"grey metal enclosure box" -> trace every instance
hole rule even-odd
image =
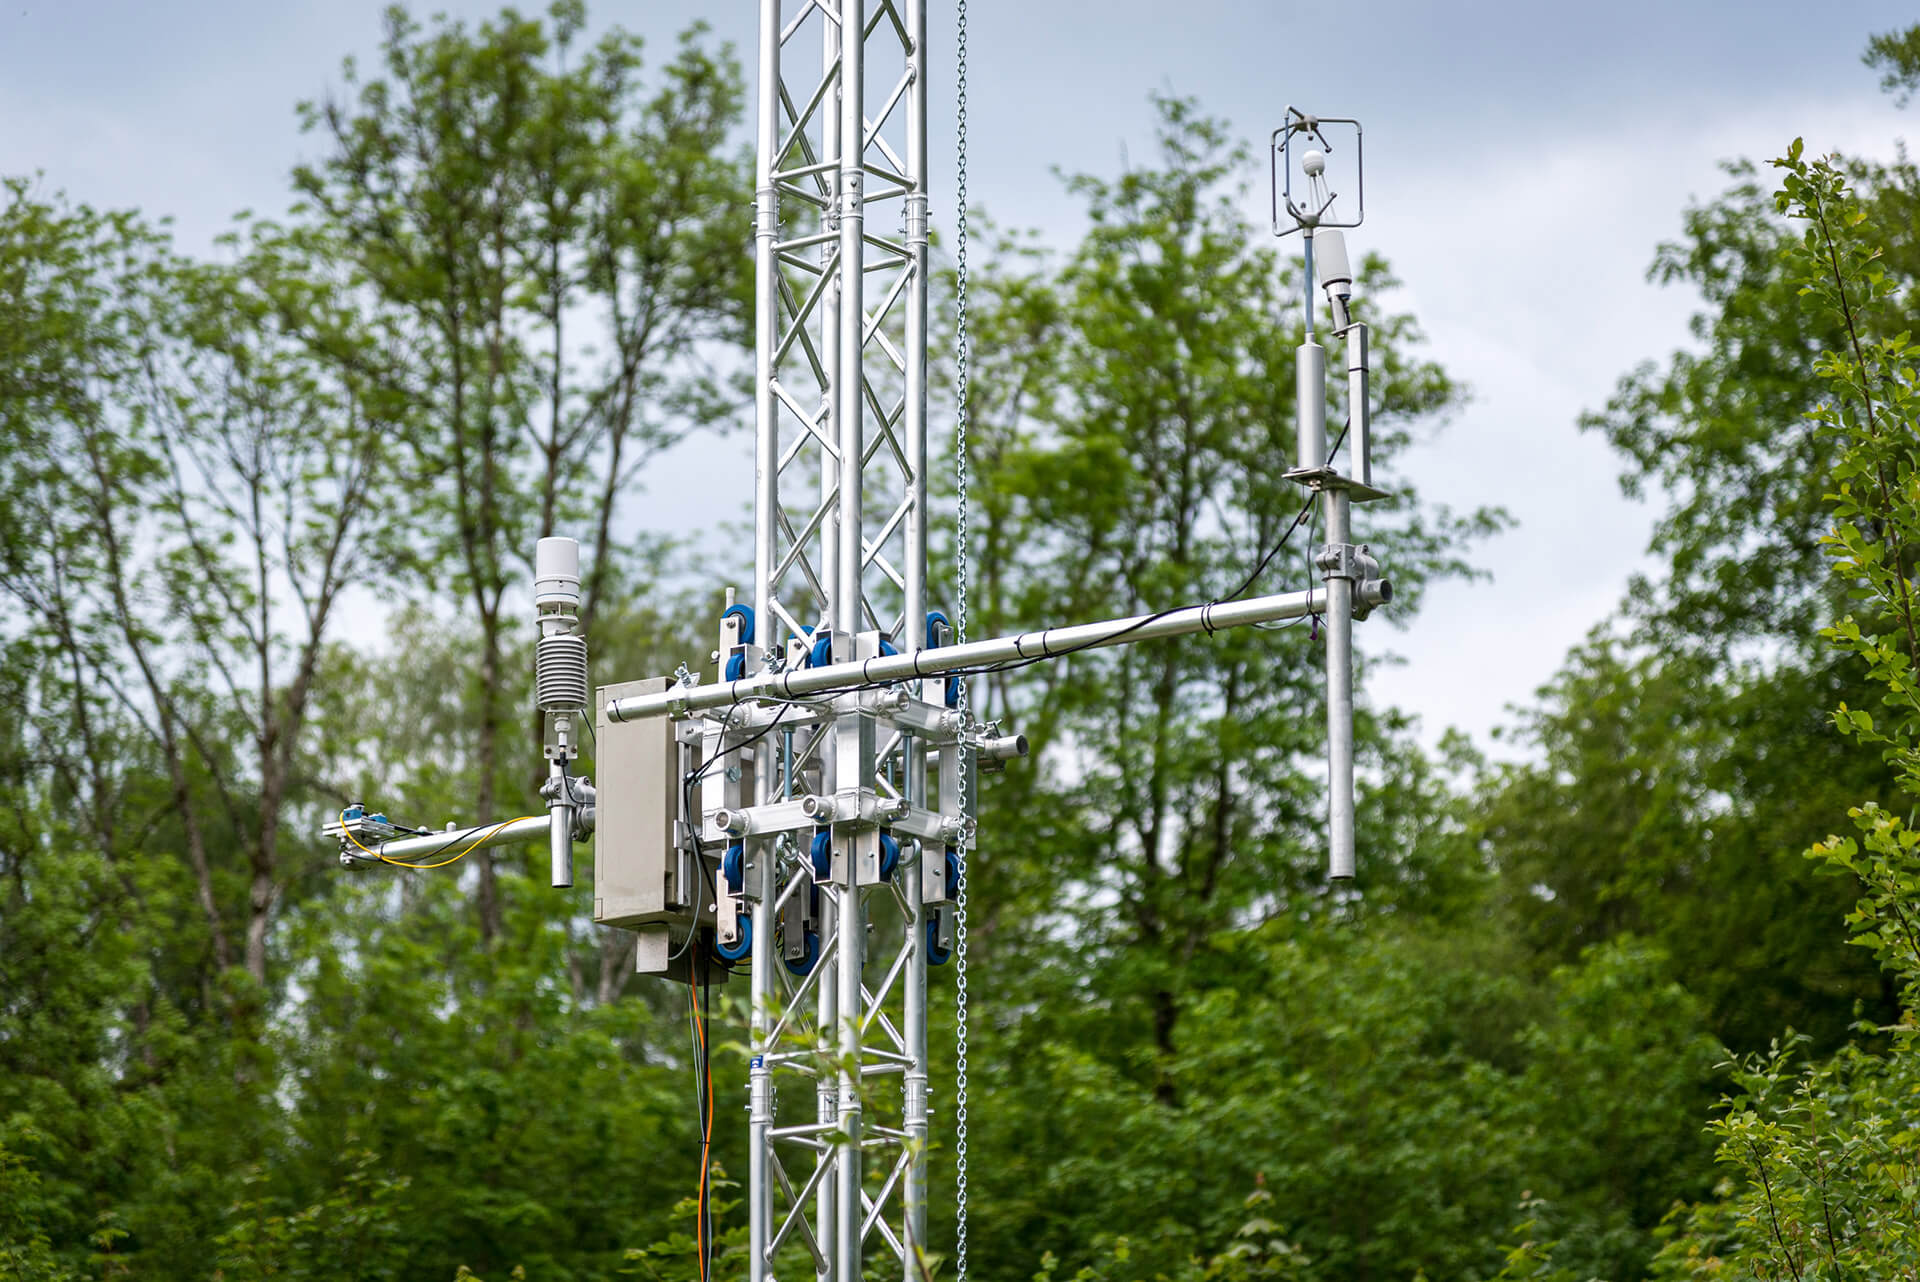
[[[601,686],[597,696],[596,769],[599,778],[596,805],[594,921],[606,925],[634,928],[653,923],[693,924],[694,887],[682,885],[685,859],[678,836],[682,790],[681,750],[673,721],[664,717],[619,724],[609,722],[606,711],[609,700],[664,691],[672,684],[670,678],[653,678]]]

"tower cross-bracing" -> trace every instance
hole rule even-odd
[[[910,653],[926,644],[928,200],[926,18],[923,0],[760,1],[755,198],[755,574],[751,641],[742,638],[745,671],[873,657],[885,646]],[[783,1250],[804,1246],[820,1276],[859,1278],[868,1241],[881,1241],[911,1279],[926,1241],[927,1037],[926,865],[941,873],[931,899],[946,898],[945,844],[887,831],[873,822],[881,808],[927,806],[927,744],[896,726],[884,726],[856,702],[808,725],[779,728],[779,752],[764,738],[751,751],[756,803],[791,802],[799,788],[835,804],[810,837],[743,833],[744,887],[752,923],[748,1197],[750,1277],[770,1276]],[[761,732],[749,721],[727,733],[741,740]],[[827,867],[816,869],[813,847],[829,843]]]

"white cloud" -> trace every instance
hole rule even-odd
[[[1663,129],[1559,134],[1550,151],[1460,155],[1447,164],[1369,184],[1390,192],[1371,205],[1366,243],[1384,248],[1409,286],[1404,298],[1431,336],[1434,356],[1475,391],[1472,406],[1442,438],[1415,451],[1403,468],[1428,497],[1462,510],[1489,503],[1506,507],[1520,523],[1474,558],[1494,574],[1493,582],[1439,587],[1409,631],[1388,639],[1407,662],[1378,675],[1374,697],[1421,713],[1430,741],[1450,724],[1483,735],[1552,675],[1569,647],[1613,610],[1635,569],[1658,570],[1643,552],[1661,499],[1634,504],[1618,491],[1619,462],[1600,437],[1576,430],[1580,413],[1602,407],[1621,373],[1689,343],[1685,322],[1699,301],[1690,290],[1652,285],[1643,275],[1658,243],[1679,236],[1681,210],[1691,198],[1709,199],[1726,185],[1718,161],[1742,155],[1762,161],[1782,152],[1796,129],[1818,147],[1887,156],[1904,119],[1881,100],[1859,97],[1746,102],[1703,120],[1676,119]]]
[[[1287,101],[1352,110],[1368,119],[1369,222],[1352,243],[1385,251],[1408,286],[1400,302],[1421,317],[1437,357],[1476,394],[1457,424],[1405,465],[1427,496],[1460,509],[1500,503],[1522,524],[1478,553],[1494,582],[1440,587],[1409,631],[1363,628],[1362,645],[1400,652],[1406,664],[1378,673],[1374,697],[1421,713],[1430,739],[1451,723],[1482,734],[1553,672],[1567,648],[1609,612],[1641,557],[1654,511],[1621,498],[1606,443],[1575,431],[1578,414],[1603,404],[1620,372],[1685,342],[1690,297],[1643,281],[1655,244],[1676,234],[1686,199],[1718,191],[1720,157],[1776,155],[1797,130],[1814,146],[1885,153],[1904,122],[1852,62],[1867,32],[1912,19],[1893,4],[1830,4],[1812,28],[1795,5],[1756,2],[1728,33],[1722,5],[1670,2],[1641,14],[1572,15],[1513,2],[1439,11],[1422,4],[1371,4],[1316,18],[1316,47],[1364,50],[1355,60],[1310,58],[1297,38],[1308,29],[1299,5],[1168,6],[1129,0],[1089,23],[1081,6],[987,6],[974,9],[973,191],[1003,222],[1069,237],[1079,220],[1049,169],[1116,170],[1124,138],[1143,157],[1151,141],[1150,86],[1197,93],[1258,145]],[[280,209],[290,163],[310,147],[295,128],[291,105],[337,84],[340,55],[375,49],[379,5],[310,3],[295,6],[43,6],[0,24],[0,173],[47,170],[46,184],[92,202],[175,214],[183,245],[202,250],[238,208]],[[693,532],[739,517],[751,474],[750,447],[737,436],[673,452],[646,477],[646,524]],[[597,18],[641,27],[658,55],[686,19],[707,15],[752,63],[752,6],[661,0],[640,10],[597,5]],[[935,217],[951,219],[951,30],[937,8],[933,34]],[[1832,83],[1858,92],[1821,97],[1769,87]],[[1635,34],[1657,12],[1668,39],[1650,42]],[[450,6],[471,22],[494,6],[461,0]]]

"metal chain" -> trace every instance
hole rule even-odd
[[[956,146],[957,150],[956,215],[956,417],[955,440],[957,509],[956,577],[956,642],[965,642],[968,631],[968,413],[970,341],[968,319],[967,96],[967,0],[956,0]],[[969,842],[963,835],[959,851],[959,875],[955,906],[955,1182],[956,1213],[955,1282],[967,1282],[968,1256],[968,926]],[[967,797],[969,759],[963,748],[957,757],[960,798]],[[964,719],[971,701],[965,679],[959,682],[958,708]]]

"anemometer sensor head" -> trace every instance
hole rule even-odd
[[[1271,140],[1273,222],[1275,235],[1284,236],[1299,230],[1310,234],[1317,229],[1355,227],[1363,221],[1362,136],[1357,119],[1309,116],[1289,106],[1283,125],[1274,131]]]

